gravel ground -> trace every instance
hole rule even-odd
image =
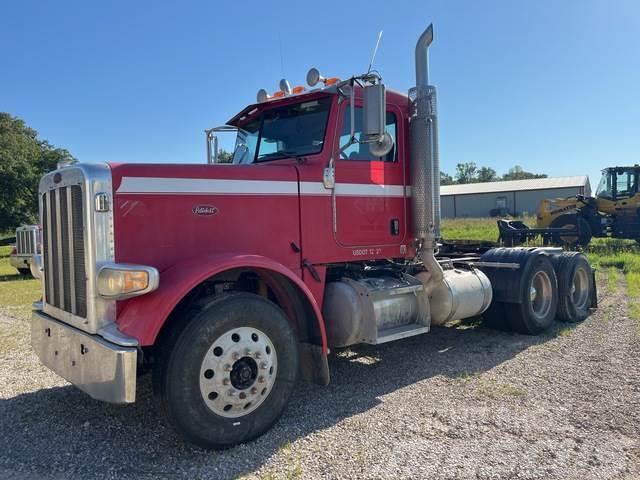
[[[636,325],[628,318],[625,286],[622,282],[613,294],[601,285],[601,308],[585,322],[573,328],[558,324],[547,335],[534,337],[503,333],[472,325],[435,329],[429,334],[377,347],[364,346],[336,353],[331,360],[332,384],[325,388],[301,384],[280,422],[259,440],[224,452],[207,452],[185,445],[165,423],[152,396],[148,378],[141,382],[136,405],[114,406],[94,401],[42,367],[29,349],[27,321],[0,313],[0,478],[226,478],[240,476],[251,478],[371,478],[497,479],[508,478],[579,479],[640,478],[640,342]]]

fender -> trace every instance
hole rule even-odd
[[[117,320],[119,330],[126,334],[137,338],[141,346],[153,345],[160,330],[175,307],[192,289],[210,277],[228,270],[238,268],[257,268],[281,274],[293,282],[303,293],[312,307],[317,320],[322,342],[322,353],[326,356],[328,351],[325,327],[321,311],[309,288],[293,271],[279,263],[260,255],[232,254],[225,253],[200,256],[175,265],[161,272],[159,288],[152,293],[130,299],[119,314]]]

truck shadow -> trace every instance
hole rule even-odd
[[[462,379],[488,370],[512,358],[529,347],[546,342],[558,335],[562,328],[557,324],[544,335],[533,337],[491,330],[479,325],[461,324],[455,327],[434,328],[431,333],[377,346],[358,346],[331,353],[330,363],[332,379],[328,388],[300,383],[282,417],[270,431],[256,441],[221,452],[208,452],[185,444],[167,424],[152,393],[150,375],[140,378],[137,403],[125,406],[115,406],[95,401],[71,386],[55,387],[0,400],[0,475],[20,479],[20,472],[37,473],[44,477],[57,474],[112,473],[121,478],[163,477],[234,476],[259,468],[284,445],[310,434],[330,427],[344,419],[369,410],[380,404],[382,396],[437,376]]]

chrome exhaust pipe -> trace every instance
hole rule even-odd
[[[431,276],[427,289],[431,290],[443,280],[443,271],[435,256],[437,249],[437,242],[440,237],[440,174],[437,131],[436,92],[434,87],[429,85],[428,49],[433,40],[433,26],[429,25],[417,41],[415,52],[416,87],[410,91],[409,96],[412,102],[413,112],[410,125],[411,142],[410,157],[412,184],[412,204],[414,233],[417,241],[418,254]]]
[[[433,40],[433,26],[431,23],[418,39],[415,50],[416,85],[416,87],[425,87],[429,85],[428,49]]]

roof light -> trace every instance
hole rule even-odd
[[[286,94],[284,91],[275,91],[271,97],[273,99],[280,98],[284,98]]]
[[[270,99],[272,97],[270,97],[265,89],[260,89],[257,94],[257,99],[258,103],[262,103]]]
[[[284,94],[289,95],[291,94],[292,90],[290,84],[285,78],[281,79],[279,85],[280,89]]]
[[[322,82],[326,86],[330,86],[336,84],[340,82],[340,78],[336,77],[324,78],[316,68],[311,68],[307,74],[307,82],[310,87],[314,87],[317,83]]]
[[[295,86],[297,87],[293,87],[292,92],[293,94],[297,94],[302,93],[306,90],[304,86]]]
[[[320,74],[319,70],[315,68],[312,68],[308,71],[307,76],[307,82],[310,87],[314,87],[317,83],[321,81],[324,82],[325,79]]]

